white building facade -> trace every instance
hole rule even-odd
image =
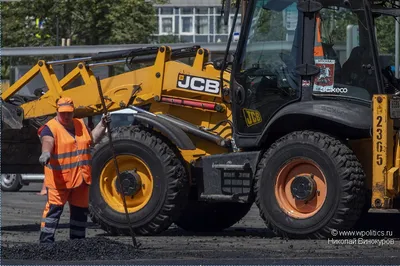
[[[158,33],[154,35],[158,36],[158,40],[166,40],[165,37],[176,42],[202,43],[213,42],[227,42],[232,25],[235,11],[233,8],[230,14],[229,24],[225,27],[221,13],[222,5],[220,0],[170,0],[168,4],[156,5],[155,6],[158,19]],[[240,10],[235,26],[235,32],[240,34],[241,20]]]

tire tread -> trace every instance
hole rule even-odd
[[[262,177],[263,170],[267,162],[274,152],[287,145],[291,142],[302,143],[312,143],[328,154],[332,158],[336,165],[336,169],[340,169],[340,174],[339,178],[341,182],[342,190],[341,198],[337,210],[331,220],[323,227],[319,230],[311,234],[302,237],[314,239],[329,237],[332,229],[341,230],[348,230],[355,224],[361,214],[362,208],[364,204],[366,190],[364,185],[365,179],[365,175],[361,164],[350,148],[339,140],[333,137],[323,133],[311,131],[296,131],[285,136],[274,143],[264,154],[258,165],[255,177],[254,194],[255,192],[255,202],[259,209],[261,218],[263,219],[267,227],[273,231],[276,235],[287,238],[299,238],[299,235],[295,235],[284,232],[270,221],[262,205],[260,197],[260,181]]]
[[[186,201],[188,197],[188,184],[187,173],[182,159],[177,151],[177,148],[172,144],[164,136],[157,132],[143,126],[130,126],[119,127],[112,130],[113,140],[124,139],[130,139],[139,141],[144,144],[149,148],[157,152],[158,158],[163,165],[165,177],[168,181],[167,188],[168,189],[161,209],[157,215],[148,223],[140,227],[134,228],[135,233],[141,235],[155,235],[167,230],[179,214],[181,209],[185,206]],[[92,217],[100,226],[104,230],[111,234],[116,235],[120,234],[129,235],[130,231],[128,227],[120,228],[116,225],[108,224],[99,216],[95,212],[89,211]],[[105,137],[94,149],[94,153],[101,147],[108,143],[108,137]]]

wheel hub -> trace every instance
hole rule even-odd
[[[16,180],[17,179],[16,174],[3,174],[1,175],[2,179],[2,185],[8,187],[10,187]]]
[[[125,171],[121,173],[120,172],[120,177],[124,193],[125,196],[129,196],[133,197],[134,195],[138,193],[142,185],[141,179],[139,175],[135,170],[131,170],[129,171]],[[115,186],[118,193],[121,194],[121,190],[119,182],[117,177],[117,179],[115,179]]]
[[[316,190],[316,183],[313,178],[312,175],[300,175],[295,177],[291,185],[291,192],[294,198],[301,200],[307,201],[314,197]]]

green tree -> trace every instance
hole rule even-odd
[[[69,38],[71,41],[71,45],[92,45],[105,44],[109,43],[109,37],[111,33],[112,21],[110,21],[105,18],[109,13],[113,2],[118,5],[118,1],[100,0],[53,0],[53,5],[51,11],[52,15],[48,16],[48,29],[52,34],[53,37],[56,35],[58,23],[59,34],[61,38]],[[55,44],[55,38],[53,40]]]
[[[324,9],[321,13],[324,20],[323,25],[323,32],[322,36],[325,43],[346,43],[347,25],[366,25],[365,21],[360,22],[356,15],[348,10],[342,9],[338,11],[334,10]],[[388,54],[394,54],[395,50],[395,21],[393,17],[387,16],[381,16],[375,18],[376,35],[380,54],[381,53]]]
[[[112,22],[111,33],[109,40],[109,42],[116,44],[129,43],[149,43],[151,39],[151,35],[156,32],[157,26],[155,15],[155,10],[151,4],[142,0],[119,0],[117,4],[113,4],[110,8],[110,12],[105,17],[108,21]]]
[[[263,9],[264,8],[259,8],[257,14],[254,15],[257,19],[257,23],[252,26],[254,30],[254,34],[255,38],[252,40],[257,42],[266,41],[286,41],[286,28],[285,30],[282,14],[281,12],[272,11]]]
[[[322,32],[321,36],[324,43],[331,44],[335,44],[342,43],[346,42],[347,26],[354,24],[358,24],[358,19],[356,15],[347,9],[342,9],[338,10],[332,9],[324,9],[320,12],[322,20]]]
[[[48,45],[52,44],[50,39],[45,32],[36,26],[36,19],[42,19],[49,15],[49,11],[53,5],[52,1],[39,0],[35,1],[23,1],[2,3],[2,47],[11,47],[20,46],[18,47],[31,46]]]
[[[21,1],[1,3],[2,37],[2,47],[9,47],[57,46],[61,44],[61,38],[70,39],[72,45],[94,45],[115,44],[148,43],[157,26],[153,3],[165,3],[165,0],[61,0],[23,0]],[[9,73],[7,59],[2,58],[2,78],[7,78]],[[25,64],[34,64],[38,59],[25,57],[20,59],[13,59]],[[41,26],[36,25],[38,20]]]
[[[59,38],[71,38],[71,45],[90,45],[130,43],[142,43],[147,42],[156,29],[156,19],[152,1],[138,0],[39,0],[31,1],[23,0],[25,1],[9,2],[3,3],[2,18],[2,25],[3,47],[24,46],[48,46],[57,44],[57,29]],[[35,22],[37,18],[44,23],[42,29],[38,28]]]
[[[394,54],[395,52],[395,19],[392,17],[387,16],[383,16],[376,19],[376,24],[378,44],[381,53],[387,53]]]

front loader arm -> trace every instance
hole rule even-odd
[[[223,104],[215,104],[216,99],[220,99],[222,95],[218,78],[219,72],[211,66],[204,66],[208,59],[208,50],[200,48],[195,48],[195,54],[179,51],[174,54],[170,47],[161,46],[155,51],[153,47],[147,54],[140,50],[141,55],[155,54],[154,65],[107,78],[101,80],[101,85],[109,112],[125,108],[131,105],[142,105],[154,100],[169,103],[174,103],[170,96],[176,96],[175,103],[194,98],[200,98],[197,105],[192,103],[190,107],[213,105],[219,111],[226,109]],[[116,62],[87,64],[84,60],[103,59],[112,59],[118,56],[117,52],[110,52],[109,54],[91,57],[83,58],[73,70],[63,78],[58,80],[52,67],[54,63],[71,62],[67,60],[47,63],[41,60],[19,80],[1,95],[3,101],[7,101],[26,84],[40,73],[44,78],[48,91],[35,100],[25,103],[20,106],[23,110],[23,119],[30,119],[54,114],[56,110],[56,100],[64,96],[71,97],[74,101],[76,108],[76,117],[83,117],[99,114],[102,110],[101,102],[98,93],[96,78],[91,68],[99,65],[112,64]],[[196,55],[192,66],[176,61],[170,60]],[[68,89],[65,87],[80,76],[83,81],[83,85]],[[189,83],[184,83],[190,85],[186,88],[180,87],[178,82],[189,76],[197,79]],[[208,92],[200,89],[214,84]],[[225,81],[229,81],[229,73],[225,72]],[[201,81],[207,79],[207,84]]]

